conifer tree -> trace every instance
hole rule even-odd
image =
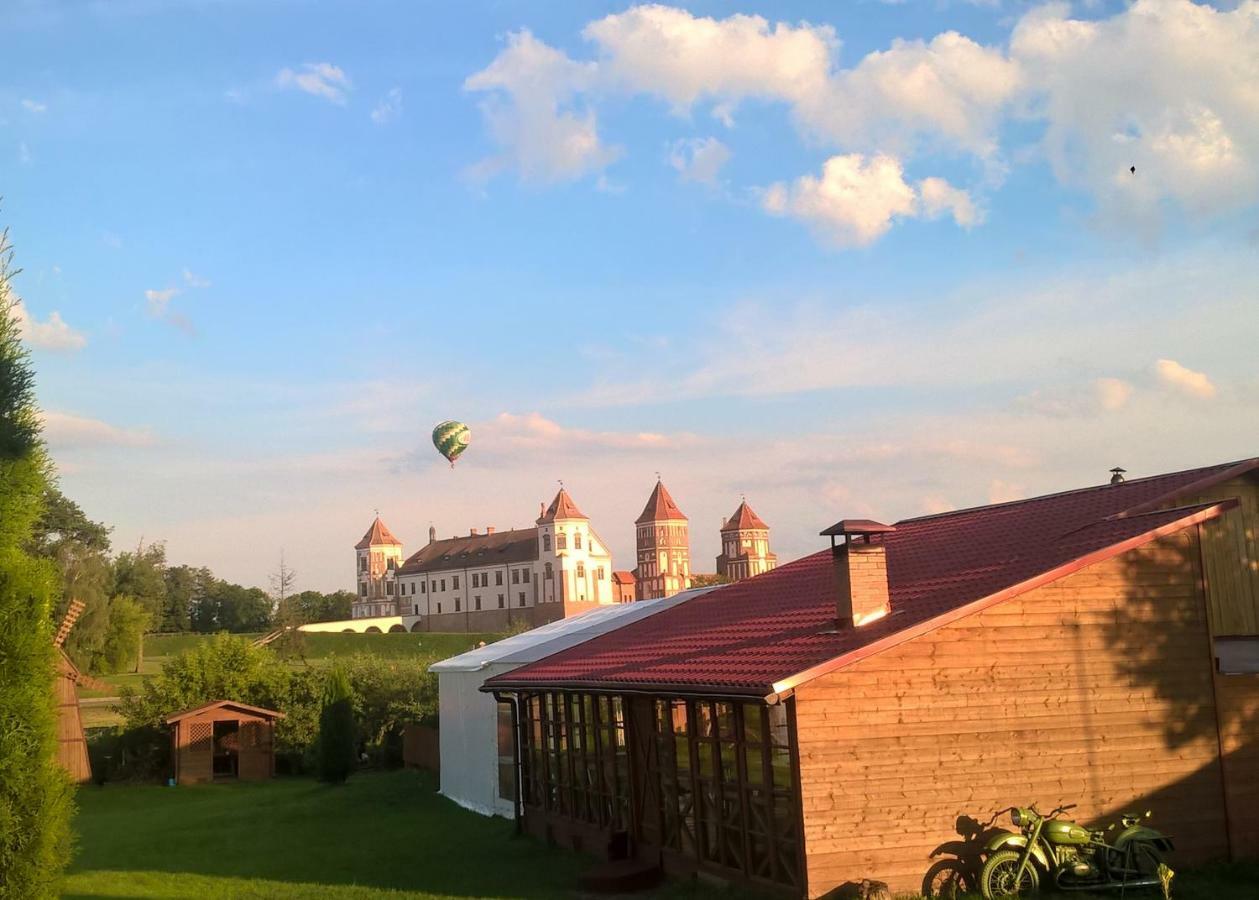
[[[0,234],[0,898],[27,900],[56,896],[60,876],[69,854],[70,784],[57,759],[56,709],[54,696],[55,650],[52,641],[52,608],[55,574],[50,563],[26,553],[42,508],[51,475],[34,402],[34,374],[21,340],[17,300],[10,287],[12,256],[6,231]]]
[[[355,723],[352,688],[345,671],[338,665],[329,673],[322,704],[318,745],[319,773],[322,781],[337,784],[345,782],[355,767]]]

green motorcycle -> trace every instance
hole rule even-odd
[[[1059,815],[1076,807],[1071,803],[1043,816],[1034,807],[1009,809],[1011,820],[1020,833],[1003,832],[990,838],[986,847],[987,857],[980,874],[980,887],[985,900],[1021,897],[1036,893],[1043,877],[1060,890],[1099,890],[1149,887],[1162,887],[1165,896],[1170,896],[1171,871],[1164,862],[1162,854],[1173,849],[1171,838],[1141,824],[1144,817],[1130,814],[1121,818],[1123,830],[1108,844],[1107,832],[1090,830],[1074,822],[1057,819]]]

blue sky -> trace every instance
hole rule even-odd
[[[625,568],[632,566],[632,523],[659,470],[693,523],[694,569],[711,569],[720,521],[746,492],[787,559],[820,547],[816,532],[845,514],[890,519],[1096,482],[1115,464],[1143,474],[1255,454],[1259,109],[1259,5],[1157,2],[1060,5],[964,2],[736,5],[301,3],[16,0],[0,13],[8,41],[0,85],[0,196],[23,273],[16,279],[62,485],[94,517],[114,524],[117,546],[164,539],[171,557],[262,585],[282,546],[306,588],[350,585],[351,547],[377,508],[412,549],[433,522],[444,535],[487,524],[526,526],[563,478]],[[472,423],[474,445],[453,473],[430,450],[431,425],[451,416]]]

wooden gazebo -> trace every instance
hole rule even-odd
[[[284,713],[228,700],[219,700],[171,715],[165,721],[171,727],[171,750],[173,774],[176,783],[184,784],[232,780],[260,780],[272,777],[275,771],[273,729],[275,720],[285,717]]]

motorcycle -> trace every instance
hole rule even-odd
[[[927,871],[922,882],[921,893],[926,898],[952,900],[979,890],[980,875],[985,858],[987,844],[996,836],[1011,834],[1007,829],[994,827],[997,819],[1009,809],[996,812],[983,824],[967,814],[956,818],[955,829],[962,839],[946,841],[935,848],[928,856],[934,861]]]
[[[1043,816],[1033,807],[1007,809],[1019,833],[1006,832],[991,837],[985,849],[988,855],[980,874],[980,889],[985,900],[998,900],[1034,894],[1039,888],[1041,878],[1046,877],[1060,890],[1091,890],[1161,887],[1168,898],[1173,871],[1164,863],[1163,854],[1174,849],[1170,838],[1141,823],[1151,815],[1148,811],[1142,816],[1127,814],[1121,818],[1123,829],[1111,843],[1107,843],[1107,831],[1093,831],[1073,822],[1056,817],[1076,807],[1071,803]]]

